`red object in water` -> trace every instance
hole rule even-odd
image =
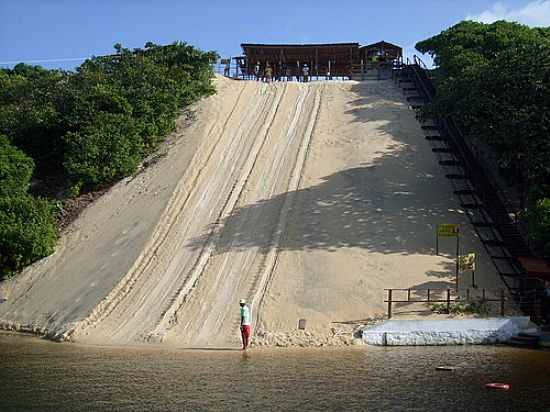
[[[485,386],[490,389],[504,390],[508,390],[510,389],[510,385],[505,383],[487,383]]]

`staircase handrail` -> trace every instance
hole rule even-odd
[[[528,248],[528,243],[524,237],[523,231],[521,231],[516,217],[513,221],[509,218],[509,212],[511,203],[499,185],[489,171],[482,166],[483,163],[467,143],[463,133],[452,117],[448,116],[440,119],[442,126],[446,129],[467,165],[468,169],[476,180],[476,186],[481,186],[481,194],[485,203],[492,208],[493,216],[496,208],[504,212],[508,218],[506,222],[496,222],[499,223],[508,223],[515,224],[527,248]],[[421,90],[430,102],[435,98],[435,89],[424,68],[420,65],[421,59],[415,55],[414,60],[415,64],[409,65],[418,81]],[[486,197],[490,193],[495,193],[497,198],[497,202],[491,201]]]
[[[415,54],[413,57],[414,61],[414,63],[422,68],[422,69],[427,70],[428,70],[428,68],[427,66],[421,58]]]

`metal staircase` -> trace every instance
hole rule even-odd
[[[415,55],[412,61],[408,59],[404,62],[398,62],[394,67],[392,78],[402,89],[411,108],[417,111],[417,116],[435,155],[449,180],[459,201],[503,281],[518,303],[522,302],[521,296],[524,291],[541,288],[538,280],[528,278],[518,258],[531,255],[526,239],[522,236],[518,222],[509,211],[508,202],[497,184],[487,172],[452,117],[442,118],[420,116],[420,111],[424,105],[433,101],[436,91],[426,65]],[[531,314],[529,308],[523,307],[525,311],[535,317],[538,314]]]

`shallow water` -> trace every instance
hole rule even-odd
[[[550,411],[550,352],[489,346],[380,348],[363,346],[346,349],[286,349],[252,350],[248,352],[207,350],[171,350],[159,348],[129,349],[58,344],[31,337],[0,333],[0,411],[79,411],[102,410],[131,411],[221,411],[243,409],[254,411],[391,411]],[[501,392],[486,390],[483,384],[496,381],[511,383],[511,391]],[[457,369],[451,372],[434,371],[437,365],[455,365]]]

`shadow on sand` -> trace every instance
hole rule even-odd
[[[357,122],[376,122],[378,132],[390,135],[395,140],[370,162],[323,177],[319,184],[297,190],[293,206],[288,212],[288,223],[280,245],[280,250],[298,250],[319,249],[335,251],[341,248],[362,248],[385,254],[432,254],[434,246],[434,225],[448,218],[450,191],[434,195],[434,170],[426,170],[426,156],[433,157],[432,153],[424,147],[417,149],[418,135],[412,135],[401,123],[403,112],[410,110],[398,95],[399,91],[391,90],[390,96],[381,95],[388,87],[376,87],[376,83],[367,82],[352,86],[352,96],[356,96],[350,103],[354,108],[349,111]],[[215,252],[219,254],[256,247],[265,254],[271,246],[279,215],[288,193],[284,193],[235,209],[231,215],[216,225],[222,227],[222,235]],[[201,248],[207,239],[207,235],[192,240],[186,247]],[[441,278],[450,272],[434,272],[426,275]],[[253,227],[242,222],[256,222]],[[374,83],[374,92],[368,88]],[[436,172],[440,172],[434,162]]]

